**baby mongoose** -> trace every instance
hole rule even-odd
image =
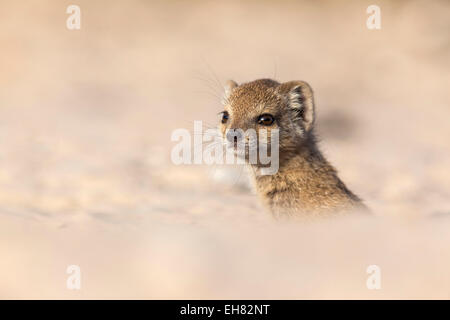
[[[332,215],[366,208],[361,200],[347,188],[337,175],[336,171],[324,157],[317,147],[314,131],[315,111],[312,88],[304,81],[292,81],[281,84],[271,79],[262,79],[239,85],[233,81],[228,81],[225,89],[224,104],[220,126],[220,130],[228,148],[237,149],[238,138],[234,135],[230,140],[229,132],[252,129],[256,131],[258,140],[262,139],[260,129],[266,129],[265,143],[269,144],[267,138],[277,128],[279,139],[279,154],[278,171],[273,174],[262,174],[261,170],[264,165],[259,162],[249,164],[247,151],[243,157],[251,169],[256,191],[273,214],[277,217],[297,216],[302,217]]]

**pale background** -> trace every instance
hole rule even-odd
[[[450,298],[450,76],[450,3],[446,1],[73,1],[0,1],[0,298],[266,298]],[[274,222],[237,176],[217,180],[224,170],[216,167],[171,165],[171,132],[177,128],[193,129],[193,120],[203,120],[210,126],[216,125],[221,85],[229,77],[241,83],[263,77],[275,77],[278,81],[305,80],[315,89],[321,148],[350,188],[364,199],[373,212],[373,218],[354,218],[305,224]],[[81,31],[69,31],[66,27],[66,7],[72,3],[81,6]],[[79,292],[66,289],[67,265],[80,265],[83,285]],[[366,8],[373,3],[381,6],[382,30],[366,29]],[[382,272],[382,290],[366,289],[367,265],[378,264]]]

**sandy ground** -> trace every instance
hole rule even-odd
[[[382,13],[382,30],[366,29],[366,9],[373,1],[248,1],[209,2],[77,1],[82,13],[81,31],[68,31],[66,8],[71,3],[63,1],[2,1],[0,8],[0,298],[290,298],[450,298],[450,95],[448,89],[450,81],[450,4],[445,1],[377,1]],[[175,166],[170,162],[171,132],[177,128],[193,129],[193,120],[203,120],[207,126],[215,126],[220,108],[221,85],[228,77],[241,82],[272,76],[280,81],[307,80],[315,90],[322,150],[337,168],[347,185],[365,200],[374,213],[371,218],[350,218],[306,224],[274,222],[244,184],[240,169],[201,166]],[[81,267],[81,290],[68,290],[66,269],[70,264]],[[381,270],[381,290],[367,290],[368,265],[378,265]]]

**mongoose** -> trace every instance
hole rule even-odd
[[[304,81],[292,81],[284,83],[279,83],[270,79],[262,79],[239,85],[233,81],[228,81],[225,89],[224,102],[224,110],[221,115],[220,131],[227,147],[236,149],[236,145],[242,137],[231,136],[227,133],[240,129],[244,131],[252,129],[257,132],[261,129],[267,129],[266,134],[270,136],[271,129],[278,129],[279,139],[279,168],[276,173],[267,175],[261,174],[261,162],[249,163],[248,153],[244,156],[251,169],[256,191],[265,204],[275,217],[288,217],[292,216],[305,217],[332,215],[361,209],[365,211],[366,207],[358,197],[349,190],[339,178],[336,171],[318,149],[314,132],[315,108],[312,88]],[[256,139],[261,139],[260,132]]]

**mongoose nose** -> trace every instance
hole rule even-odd
[[[242,134],[241,130],[237,129],[229,129],[226,134],[226,137],[229,142],[233,142],[236,143],[242,140]]]

